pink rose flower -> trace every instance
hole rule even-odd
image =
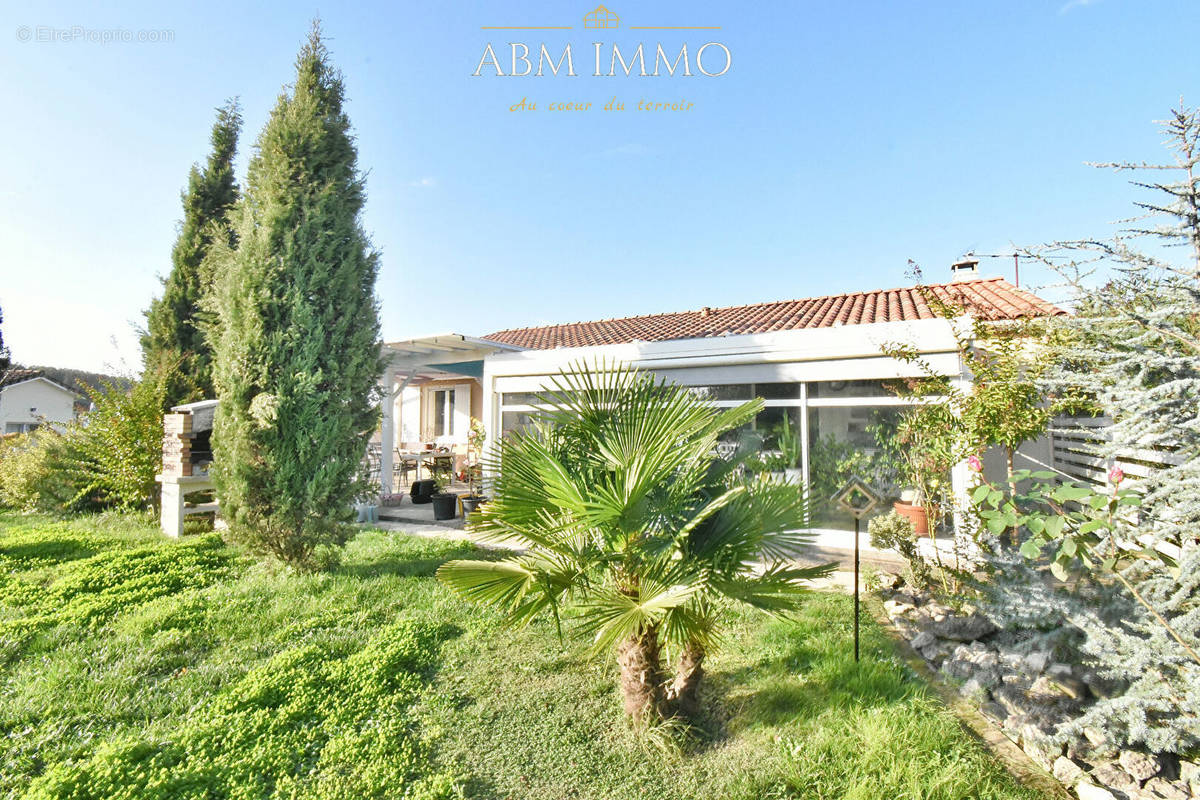
[[[1125,474],[1121,468],[1115,466],[1108,472],[1108,480],[1115,485],[1119,484],[1124,479]]]
[[[977,455],[972,455],[968,457],[967,462],[968,468],[972,471],[980,474],[984,468],[980,459]]]

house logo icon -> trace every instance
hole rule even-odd
[[[619,27],[619,17],[613,12],[608,10],[605,6],[601,5],[592,11],[585,14],[584,21],[585,28],[592,29],[614,29]]]

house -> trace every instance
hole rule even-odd
[[[720,406],[732,406],[758,396],[766,405],[752,425],[771,448],[785,428],[798,440],[800,481],[820,495],[854,471],[899,494],[890,459],[888,433],[906,402],[885,388],[884,381],[922,376],[921,367],[884,355],[884,347],[901,343],[914,347],[928,366],[965,388],[970,380],[956,350],[955,327],[976,319],[996,322],[1067,313],[1001,278],[980,278],[974,262],[959,263],[950,282],[923,288],[943,301],[965,309],[965,318],[950,321],[939,315],[917,288],[898,288],[803,299],[498,331],[479,338],[451,334],[386,344],[389,363],[383,379],[393,401],[384,404],[383,439],[402,449],[426,442],[460,446],[472,416],[483,421],[490,441],[528,423],[535,408],[535,395],[550,385],[554,376],[571,365],[606,360],[624,362],[700,392]],[[1049,442],[1038,441],[1022,447],[1018,466],[1046,465],[1052,457]],[[828,508],[818,512],[820,527],[844,529],[850,522]],[[965,461],[949,476],[955,489],[965,495],[969,478]],[[990,475],[1002,474],[1002,463],[994,453],[984,460]],[[383,484],[391,485],[391,453],[384,447]]]
[[[75,405],[81,399],[77,393],[45,377],[37,370],[11,369],[0,378],[0,429],[4,434],[25,433],[45,424],[60,428],[75,418]]]

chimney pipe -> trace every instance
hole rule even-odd
[[[970,255],[966,255],[958,261],[952,264],[951,269],[952,276],[954,281],[969,280],[977,278],[979,273],[978,266],[979,261]]]

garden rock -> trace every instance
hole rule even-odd
[[[1117,800],[1116,796],[1109,791],[1089,781],[1085,780],[1076,785],[1075,790],[1080,800]]]
[[[1179,778],[1182,783],[1200,783],[1200,764],[1183,759],[1179,760]]]
[[[896,599],[892,599],[884,602],[884,607],[889,616],[894,618],[898,617],[902,617],[915,610],[915,606],[910,603],[903,602]]]
[[[1126,750],[1121,752],[1118,760],[1122,768],[1131,776],[1139,781],[1145,781],[1159,773],[1162,769],[1162,762],[1156,755]]]
[[[1045,673],[1049,676],[1055,678],[1073,676],[1073,668],[1068,664],[1057,662],[1051,664],[1045,669]]]
[[[1119,691],[1119,686],[1113,681],[1104,678],[1089,670],[1082,675],[1082,678],[1091,693],[1098,698],[1113,698]]]
[[[1067,786],[1070,786],[1077,782],[1084,774],[1084,770],[1075,761],[1064,756],[1061,756],[1057,758],[1052,766],[1052,774],[1062,783]]]
[[[972,677],[965,682],[959,689],[960,695],[976,703],[980,703],[986,701],[989,697],[989,687],[980,681],[978,677]]]
[[[977,614],[970,616],[947,616],[944,620],[934,622],[929,629],[932,633],[940,638],[954,641],[967,642],[982,638],[991,634],[998,630],[996,626],[985,617]]]
[[[1084,682],[1069,674],[1064,676],[1056,676],[1051,679],[1051,683],[1066,696],[1076,701],[1085,699],[1088,695],[1088,687]]]
[[[988,650],[974,651],[970,654],[970,661],[979,668],[991,670],[999,673],[1000,660],[997,654]]]
[[[1033,701],[1023,689],[1008,684],[1004,684],[995,688],[992,692],[993,698],[1012,715],[1024,715],[1037,711],[1040,704]]]
[[[1084,727],[1082,730],[1083,735],[1090,745],[1095,748],[1105,750],[1111,747],[1111,743],[1103,732],[1091,727]]]
[[[1050,654],[1044,651],[1034,651],[1025,656],[1024,661],[1024,665],[1027,670],[1033,674],[1039,674],[1045,670],[1049,664],[1051,658]]]
[[[1035,680],[1030,686],[1028,690],[1029,694],[1033,695],[1040,703],[1052,702],[1066,696],[1066,692],[1053,680],[1048,677],[1043,675]]]
[[[1021,747],[1036,763],[1044,769],[1050,770],[1057,759],[1062,753],[1062,747],[1053,743],[1050,739],[1049,735],[1033,722],[1027,722],[1017,727],[1021,740]]]
[[[960,657],[956,650],[944,663],[941,668],[942,672],[949,677],[958,680],[966,680],[973,676],[975,668],[971,662],[965,659]]]
[[[1114,764],[1106,762],[1097,766],[1092,772],[1091,777],[1110,789],[1128,793],[1139,788],[1140,783],[1123,770]]]
[[[980,708],[981,713],[997,725],[1002,725],[1008,715],[1006,709],[997,703],[990,701],[982,704]]]
[[[1180,786],[1160,777],[1153,777],[1147,781],[1143,788],[1143,796],[1148,796],[1167,800],[1189,800],[1189,792]]]
[[[922,631],[912,638],[910,642],[911,646],[916,650],[920,650],[936,643],[936,637],[931,633],[927,631]]]
[[[1017,670],[1021,669],[1024,663],[1024,657],[1016,653],[1009,651],[1002,651],[999,656],[1001,664],[1008,670]]]

